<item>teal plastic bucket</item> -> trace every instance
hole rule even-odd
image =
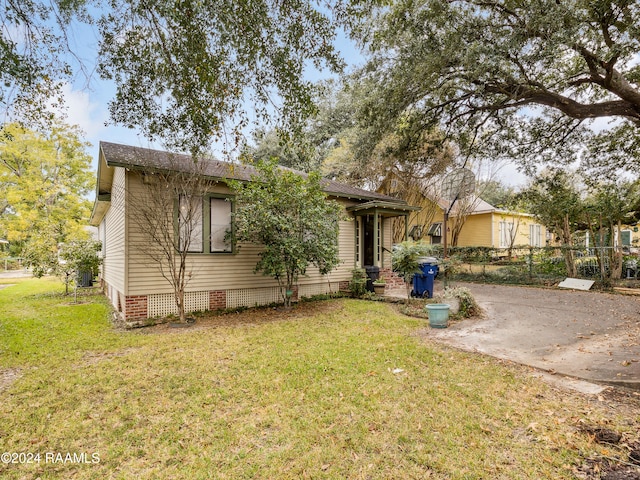
[[[450,305],[446,304],[427,304],[425,307],[428,313],[430,327],[437,328],[446,328],[448,324]]]

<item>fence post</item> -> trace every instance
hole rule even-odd
[[[529,279],[532,280],[533,276],[533,246],[530,246],[529,249]]]

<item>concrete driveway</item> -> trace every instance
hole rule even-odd
[[[445,330],[432,329],[428,332],[430,337],[464,350],[474,351],[532,366],[553,373],[575,377],[593,382],[625,386],[640,390],[640,297],[593,292],[477,284],[465,284],[485,311],[485,318],[464,320],[455,323]]]
[[[32,276],[32,272],[25,270],[15,270],[11,271],[0,271],[0,279],[23,278],[28,278]]]

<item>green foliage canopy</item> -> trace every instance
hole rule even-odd
[[[406,1],[398,0],[370,10],[365,16],[368,22],[357,27],[354,34],[370,51],[369,62],[360,72],[360,80],[372,86],[370,100],[359,113],[380,132],[389,131],[406,113],[415,114],[424,127],[435,124],[448,128],[464,148],[482,148],[485,154],[518,158],[527,165],[548,160],[568,162],[581,155],[574,143],[587,141],[591,146],[590,165],[606,163],[616,157],[620,165],[636,171],[640,166],[640,143],[637,132],[640,125],[640,67],[635,60],[640,50],[640,11],[637,2],[624,0],[543,0],[539,1],[471,0],[428,0]],[[595,135],[584,125],[596,118],[616,119],[601,135]]]
[[[334,34],[333,23],[323,9],[312,0],[281,2],[266,0],[219,1],[215,0],[164,0],[152,2],[111,0],[112,13],[102,17],[99,24],[101,34],[99,71],[103,77],[115,80],[118,86],[116,96],[110,103],[111,116],[114,121],[130,127],[140,127],[150,138],[162,140],[168,147],[190,152],[195,156],[214,141],[227,137],[234,138],[249,121],[245,104],[254,104],[258,119],[265,119],[276,111],[287,124],[295,125],[313,110],[311,99],[313,87],[303,74],[308,64],[338,71],[342,64],[332,45]]]
[[[557,233],[568,227],[569,235],[579,228],[581,217],[583,213],[584,203],[578,185],[578,176],[567,172],[561,169],[551,169],[543,172],[534,178],[530,186],[521,192],[520,196],[524,199],[529,209],[542,224]]]
[[[87,237],[84,229],[90,213],[90,202],[83,198],[93,185],[94,179],[91,170],[91,159],[85,152],[86,144],[81,141],[79,132],[74,128],[62,125],[56,125],[48,136],[24,128],[16,124],[5,124],[0,131],[0,236],[21,247],[21,254],[27,259],[27,263],[35,267],[35,272],[45,273],[57,264],[58,244]]]
[[[282,124],[296,125],[314,109],[312,99],[313,86],[303,75],[311,67],[339,71],[343,64],[333,46],[335,30],[328,6],[315,0],[284,2],[269,0],[162,0],[151,2],[135,0],[22,0],[5,2],[0,14],[3,29],[0,33],[0,106],[12,120],[40,125],[43,118],[54,121],[48,104],[62,104],[61,86],[82,71],[89,79],[94,67],[90,64],[97,61],[97,71],[103,79],[115,80],[117,92],[110,104],[111,121],[133,128],[139,128],[149,139],[162,141],[167,147],[196,154],[220,140],[234,144],[251,116],[259,121],[278,114]],[[80,31],[81,22],[98,25],[98,58],[83,58],[82,52],[74,51],[73,36]],[[255,112],[248,112],[249,105],[255,106]]]
[[[39,124],[53,121],[53,113],[46,107],[50,102],[60,104],[61,82],[71,79],[72,68],[65,54],[69,51],[67,33],[71,21],[75,18],[87,19],[84,0],[20,0],[3,2],[0,12],[0,23],[3,27],[0,32],[0,109],[9,114],[9,118]]]
[[[237,241],[250,243],[264,247],[254,270],[275,278],[279,283],[285,305],[290,305],[290,298],[285,291],[291,291],[301,275],[305,275],[309,266],[315,265],[321,274],[326,275],[340,264],[338,245],[339,222],[343,209],[336,201],[329,200],[322,189],[320,175],[315,172],[305,176],[278,167],[275,160],[267,163],[261,161],[256,165],[257,173],[250,182],[228,181],[230,188],[236,192],[236,210],[234,214],[234,234]]]

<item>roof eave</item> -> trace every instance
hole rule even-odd
[[[180,171],[178,170],[153,166],[145,166],[122,162],[115,160],[107,160],[105,164],[109,167],[121,167],[130,170],[144,172],[169,172],[180,173]],[[323,189],[326,194],[338,198],[362,201],[385,201],[380,199],[380,195],[372,192],[372,196],[364,195],[358,195],[350,193],[338,192],[328,189]],[[207,178],[213,181],[217,181],[234,180],[246,183],[251,181],[245,178],[224,177],[202,174]],[[407,204],[403,201],[398,202],[400,203]]]
[[[97,196],[94,204],[92,212],[90,217],[89,224],[93,226],[99,226],[107,211],[110,205],[111,201],[111,194],[103,194]]]
[[[408,214],[408,213],[421,210],[421,207],[407,205],[406,202],[393,202],[387,201],[373,200],[365,203],[351,206],[347,208],[347,212],[366,214],[370,212],[374,214],[376,212],[384,214],[399,215]]]

